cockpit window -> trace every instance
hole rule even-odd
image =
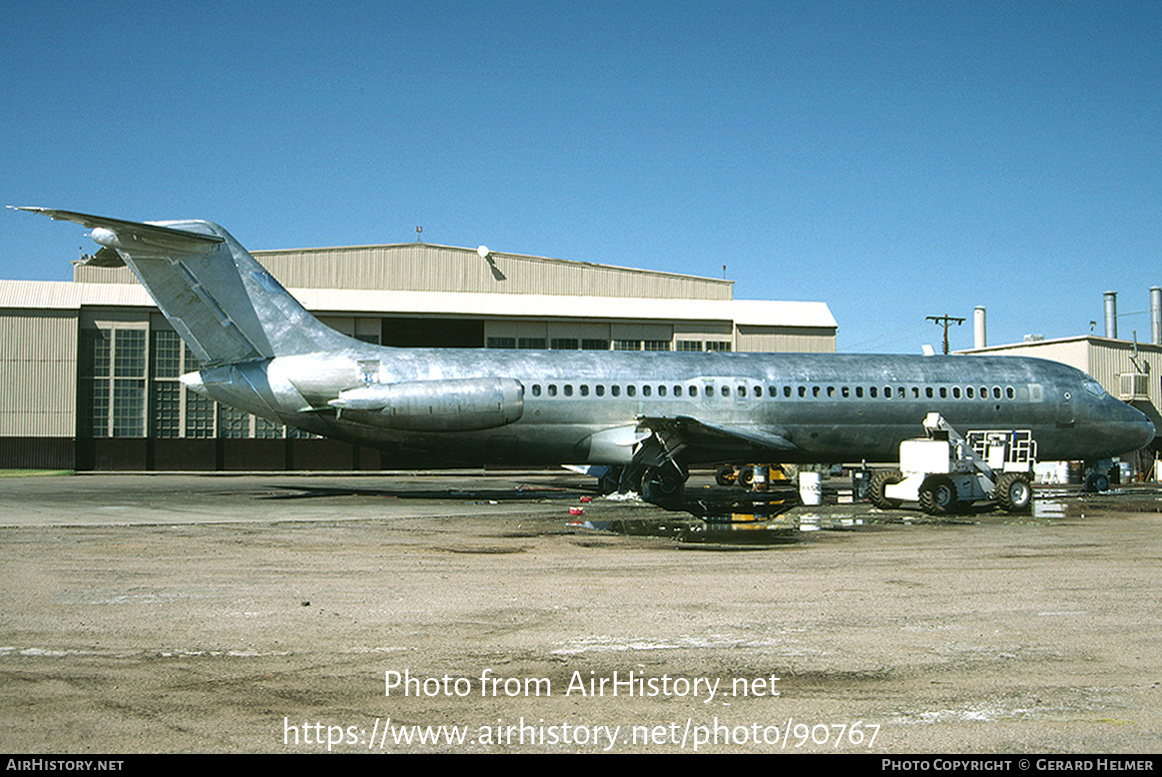
[[[1107,392],[1095,381],[1088,380],[1083,383],[1085,390],[1094,396],[1100,398]]]

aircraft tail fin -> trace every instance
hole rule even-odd
[[[92,228],[91,237],[104,247],[91,261],[104,267],[121,260],[129,266],[200,362],[209,367],[252,360],[350,347],[350,339],[319,322],[256,261],[226,230],[208,221],[182,221],[138,223],[60,210],[24,207],[18,208]]]

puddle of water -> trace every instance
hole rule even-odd
[[[720,522],[709,522],[698,519],[646,520],[628,519],[604,521],[579,521],[568,524],[574,527],[629,536],[653,537],[671,539],[681,543],[744,546],[763,546],[799,543],[802,538],[791,521],[752,521],[732,523]]]

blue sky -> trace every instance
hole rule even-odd
[[[251,249],[409,242],[420,224],[427,242],[721,277],[724,263],[738,298],[826,301],[839,322],[840,351],[915,352],[942,334],[925,316],[949,314],[969,319],[951,332],[953,347],[971,347],[973,307],[987,306],[991,344],[1019,341],[1026,332],[1058,337],[1102,330],[1102,291],[1119,291],[1120,335],[1149,340],[1148,290],[1162,274],[1162,2],[552,2],[56,3],[13,5],[0,32],[0,192],[4,204],[58,207],[135,220],[206,218],[218,221]],[[4,210],[0,278],[68,280],[78,247],[95,248],[80,228]]]

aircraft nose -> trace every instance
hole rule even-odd
[[[1144,448],[1152,442],[1157,434],[1157,430],[1154,423],[1144,414],[1139,412],[1140,419],[1135,424],[1135,432],[1139,435],[1141,440],[1137,447]]]
[[[1136,408],[1123,403],[1123,408],[1121,424],[1127,446],[1132,445],[1129,450],[1137,450],[1145,447],[1153,441],[1157,433],[1154,422],[1147,416]]]

